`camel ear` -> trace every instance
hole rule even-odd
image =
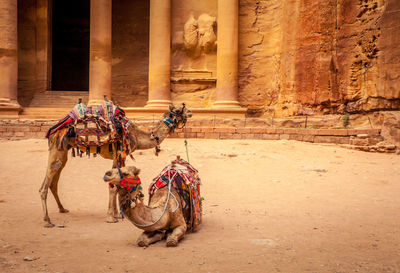
[[[138,176],[140,172],[140,169],[136,169],[136,171],[134,173],[135,176]]]
[[[133,166],[132,169],[134,175],[137,176],[139,175],[140,171],[141,170]]]
[[[175,107],[173,105],[169,105],[169,110],[172,111]]]

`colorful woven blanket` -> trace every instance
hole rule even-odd
[[[132,148],[128,134],[128,128],[130,123],[129,119],[125,116],[125,111],[118,107],[108,100],[104,100],[103,104],[96,107],[89,107],[80,102],[71,110],[65,118],[61,120],[47,131],[46,137],[51,141],[55,138],[52,136],[63,128],[68,128],[68,137],[75,137],[75,143],[80,152],[77,153],[85,152],[89,155],[91,153],[98,154],[101,146],[108,144],[110,152],[114,152],[119,162],[120,166],[124,166],[126,155],[130,154]],[[73,150],[73,155],[76,153]]]
[[[119,120],[125,118],[125,111],[122,109],[113,105],[113,103],[105,100],[102,105],[98,105],[97,107],[91,107],[87,106],[82,103],[76,104],[74,108],[70,111],[66,117],[61,120],[55,125],[49,129],[45,137],[48,138],[57,131],[70,125],[81,122],[89,121],[93,121],[97,123],[102,123],[103,127],[111,123],[115,123],[115,117]],[[107,129],[106,127],[101,129]]]
[[[150,199],[157,189],[160,189],[168,185],[170,178],[172,181],[172,186],[179,194],[185,203],[180,205],[182,205],[183,214],[187,224],[188,230],[194,231],[201,222],[202,218],[202,199],[200,193],[200,183],[201,181],[198,175],[198,171],[186,161],[182,159],[177,159],[171,164],[164,168],[160,174],[155,178],[149,188]]]

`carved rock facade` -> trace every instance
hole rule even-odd
[[[250,108],[285,116],[318,113],[354,113],[383,110],[400,110],[400,2],[396,0],[381,1],[377,0],[321,0],[309,1],[291,0],[287,1],[271,0],[258,1],[244,0],[240,2],[240,86],[240,102]]]
[[[295,115],[359,113],[386,110],[400,110],[400,0],[239,0],[239,102],[243,108],[249,108],[248,114],[255,116],[290,116]],[[187,102],[191,107],[210,108],[215,100],[217,74],[218,0],[171,0],[171,65],[171,98],[174,103]],[[125,107],[144,107],[148,99],[149,57],[151,51],[149,43],[149,24],[154,19],[150,15],[150,1],[134,0],[112,0],[112,68],[111,91],[113,100]],[[18,100],[22,107],[69,107],[76,100],[76,96],[87,96],[87,90],[79,93],[55,92],[49,94],[52,66],[52,37],[49,32],[50,13],[48,0],[27,0],[18,2]],[[68,22],[70,14],[66,13],[64,19]]]

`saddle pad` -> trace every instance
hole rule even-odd
[[[68,114],[68,115],[61,120],[55,125],[50,128],[46,134],[46,138],[48,138],[53,134],[62,128],[74,126],[78,122],[96,121],[105,131],[104,127],[107,128],[111,125],[115,127],[115,119],[119,120],[124,130],[128,127],[129,120],[125,117],[125,111],[119,107],[115,106],[112,102],[108,101],[104,101],[101,105],[91,107],[87,106],[82,103],[78,103]]]
[[[198,171],[191,165],[183,159],[175,160],[175,164],[168,165],[153,181],[149,188],[150,199],[157,189],[160,189],[168,185],[170,178],[172,185],[186,204],[182,209],[183,213],[188,229],[189,230],[195,230],[202,220],[202,199],[200,193],[200,179],[198,176]]]
[[[102,146],[102,145],[114,142],[119,139],[115,137],[111,131],[106,132],[100,129],[96,128],[88,128],[80,129],[76,128],[76,144],[79,146]]]

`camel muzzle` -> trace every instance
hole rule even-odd
[[[109,182],[111,179],[110,178],[107,174],[105,175],[104,175],[103,179],[105,182]]]

